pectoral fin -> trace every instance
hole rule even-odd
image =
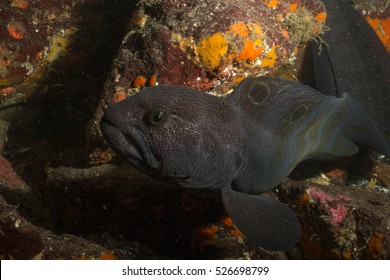
[[[298,241],[300,230],[300,224],[293,211],[284,204],[274,199],[262,196],[255,195],[251,195],[235,191],[227,187],[221,190],[224,205],[227,212],[231,217],[235,224],[244,234],[251,241],[265,249],[272,250],[286,250],[292,247]]]

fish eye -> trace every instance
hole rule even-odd
[[[166,119],[166,113],[161,111],[156,111],[149,113],[147,117],[148,122],[152,125],[157,126],[162,124]]]

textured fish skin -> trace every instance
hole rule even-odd
[[[317,88],[322,93],[328,95],[340,96],[346,92],[357,101],[366,112],[380,131],[383,138],[386,143],[390,143],[390,56],[386,49],[375,32],[363,17],[354,9],[352,5],[345,0],[321,0],[325,5],[327,13],[326,24],[330,30],[322,35],[324,43],[320,44],[313,42],[313,59]]]
[[[237,108],[241,112],[242,126],[244,126],[247,133],[245,148],[247,152],[244,157],[248,166],[243,172],[245,176],[238,178],[234,183],[240,186],[240,191],[251,194],[267,191],[281,182],[292,170],[297,164],[307,159],[334,159],[339,157],[350,156],[358,151],[357,143],[365,145],[380,151],[381,153],[389,155],[389,147],[376,127],[361,106],[350,95],[345,93],[341,97],[327,96],[309,87],[300,84],[273,78],[262,77],[258,78],[247,78],[237,87],[230,97]]]
[[[301,84],[269,77],[247,78],[238,85],[230,96],[225,98],[213,96],[183,86],[160,86],[144,89],[139,93],[109,107],[102,118],[101,127],[106,139],[117,153],[127,158],[134,166],[154,177],[172,182],[183,187],[220,189],[226,211],[247,238],[266,249],[275,250],[285,250],[293,246],[299,239],[300,224],[290,208],[274,199],[258,195],[273,188],[285,178],[300,161],[313,158],[326,159],[354,155],[359,149],[358,144],[366,145],[386,155],[390,156],[386,120],[389,120],[388,107],[383,105],[388,98],[388,82],[381,73],[374,83],[362,73],[370,62],[361,62],[359,52],[355,52],[352,43],[352,50],[338,41],[342,37],[337,31],[344,32],[349,20],[356,21],[357,17],[345,17],[335,25],[332,37],[326,39],[330,50],[322,51],[314,67],[324,67],[328,70],[316,71],[318,87],[323,93]],[[331,26],[336,19],[332,18],[330,8],[327,22]],[[356,33],[364,37],[360,29],[351,29]],[[387,65],[378,67],[386,73]],[[363,49],[371,49],[363,43]],[[349,60],[343,62],[341,56]],[[373,56],[377,49],[373,47]],[[337,3],[341,0],[331,1]]]
[[[101,122],[102,130],[114,149],[142,171],[146,172],[154,177],[170,181],[184,187],[201,188],[220,188],[226,210],[239,228],[251,240],[268,249],[283,250],[295,245],[299,235],[299,223],[291,209],[276,200],[256,195],[272,189],[286,177],[299,162],[311,158],[330,158],[353,155],[359,150],[354,140],[369,144],[380,149],[387,149],[386,143],[381,142],[380,134],[357,102],[346,93],[342,97],[326,96],[307,86],[274,78],[260,77],[245,79],[228,98],[217,97],[181,86],[160,86],[148,88],[108,108]]]

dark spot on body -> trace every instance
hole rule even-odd
[[[250,88],[249,93],[248,95],[252,103],[256,105],[261,105],[270,98],[270,88],[265,84],[261,82],[257,82],[259,83],[256,83]]]
[[[356,122],[351,125],[349,129],[349,133],[356,134],[362,134],[363,132],[363,126],[358,122]]]
[[[332,124],[337,124],[343,120],[346,114],[344,107],[343,109],[342,107],[339,111],[335,112],[334,116],[335,117],[331,118],[331,124],[334,125]]]
[[[303,118],[309,111],[309,109],[307,105],[302,104],[291,113],[289,119],[290,123],[293,124],[297,122]]]

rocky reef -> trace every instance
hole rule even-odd
[[[298,245],[286,252],[270,252],[256,246],[245,238],[225,212],[218,192],[181,189],[164,182],[154,180],[129,166],[109,149],[99,131],[99,121],[107,106],[136,93],[144,87],[160,84],[175,84],[184,85],[216,95],[227,95],[245,77],[251,75],[275,76],[310,84],[310,60],[305,49],[309,40],[321,40],[321,34],[326,31],[326,12],[320,2],[313,0],[204,1],[168,0],[109,1],[87,0],[46,1],[12,0],[0,5],[0,259],[387,259],[390,251],[390,166],[388,161],[369,151],[363,151],[354,157],[333,162],[306,162],[298,166],[293,173],[268,195],[275,196],[295,211],[301,223],[301,235]],[[389,48],[389,13],[383,0],[370,1],[358,0],[355,6],[366,18],[383,42]]]

